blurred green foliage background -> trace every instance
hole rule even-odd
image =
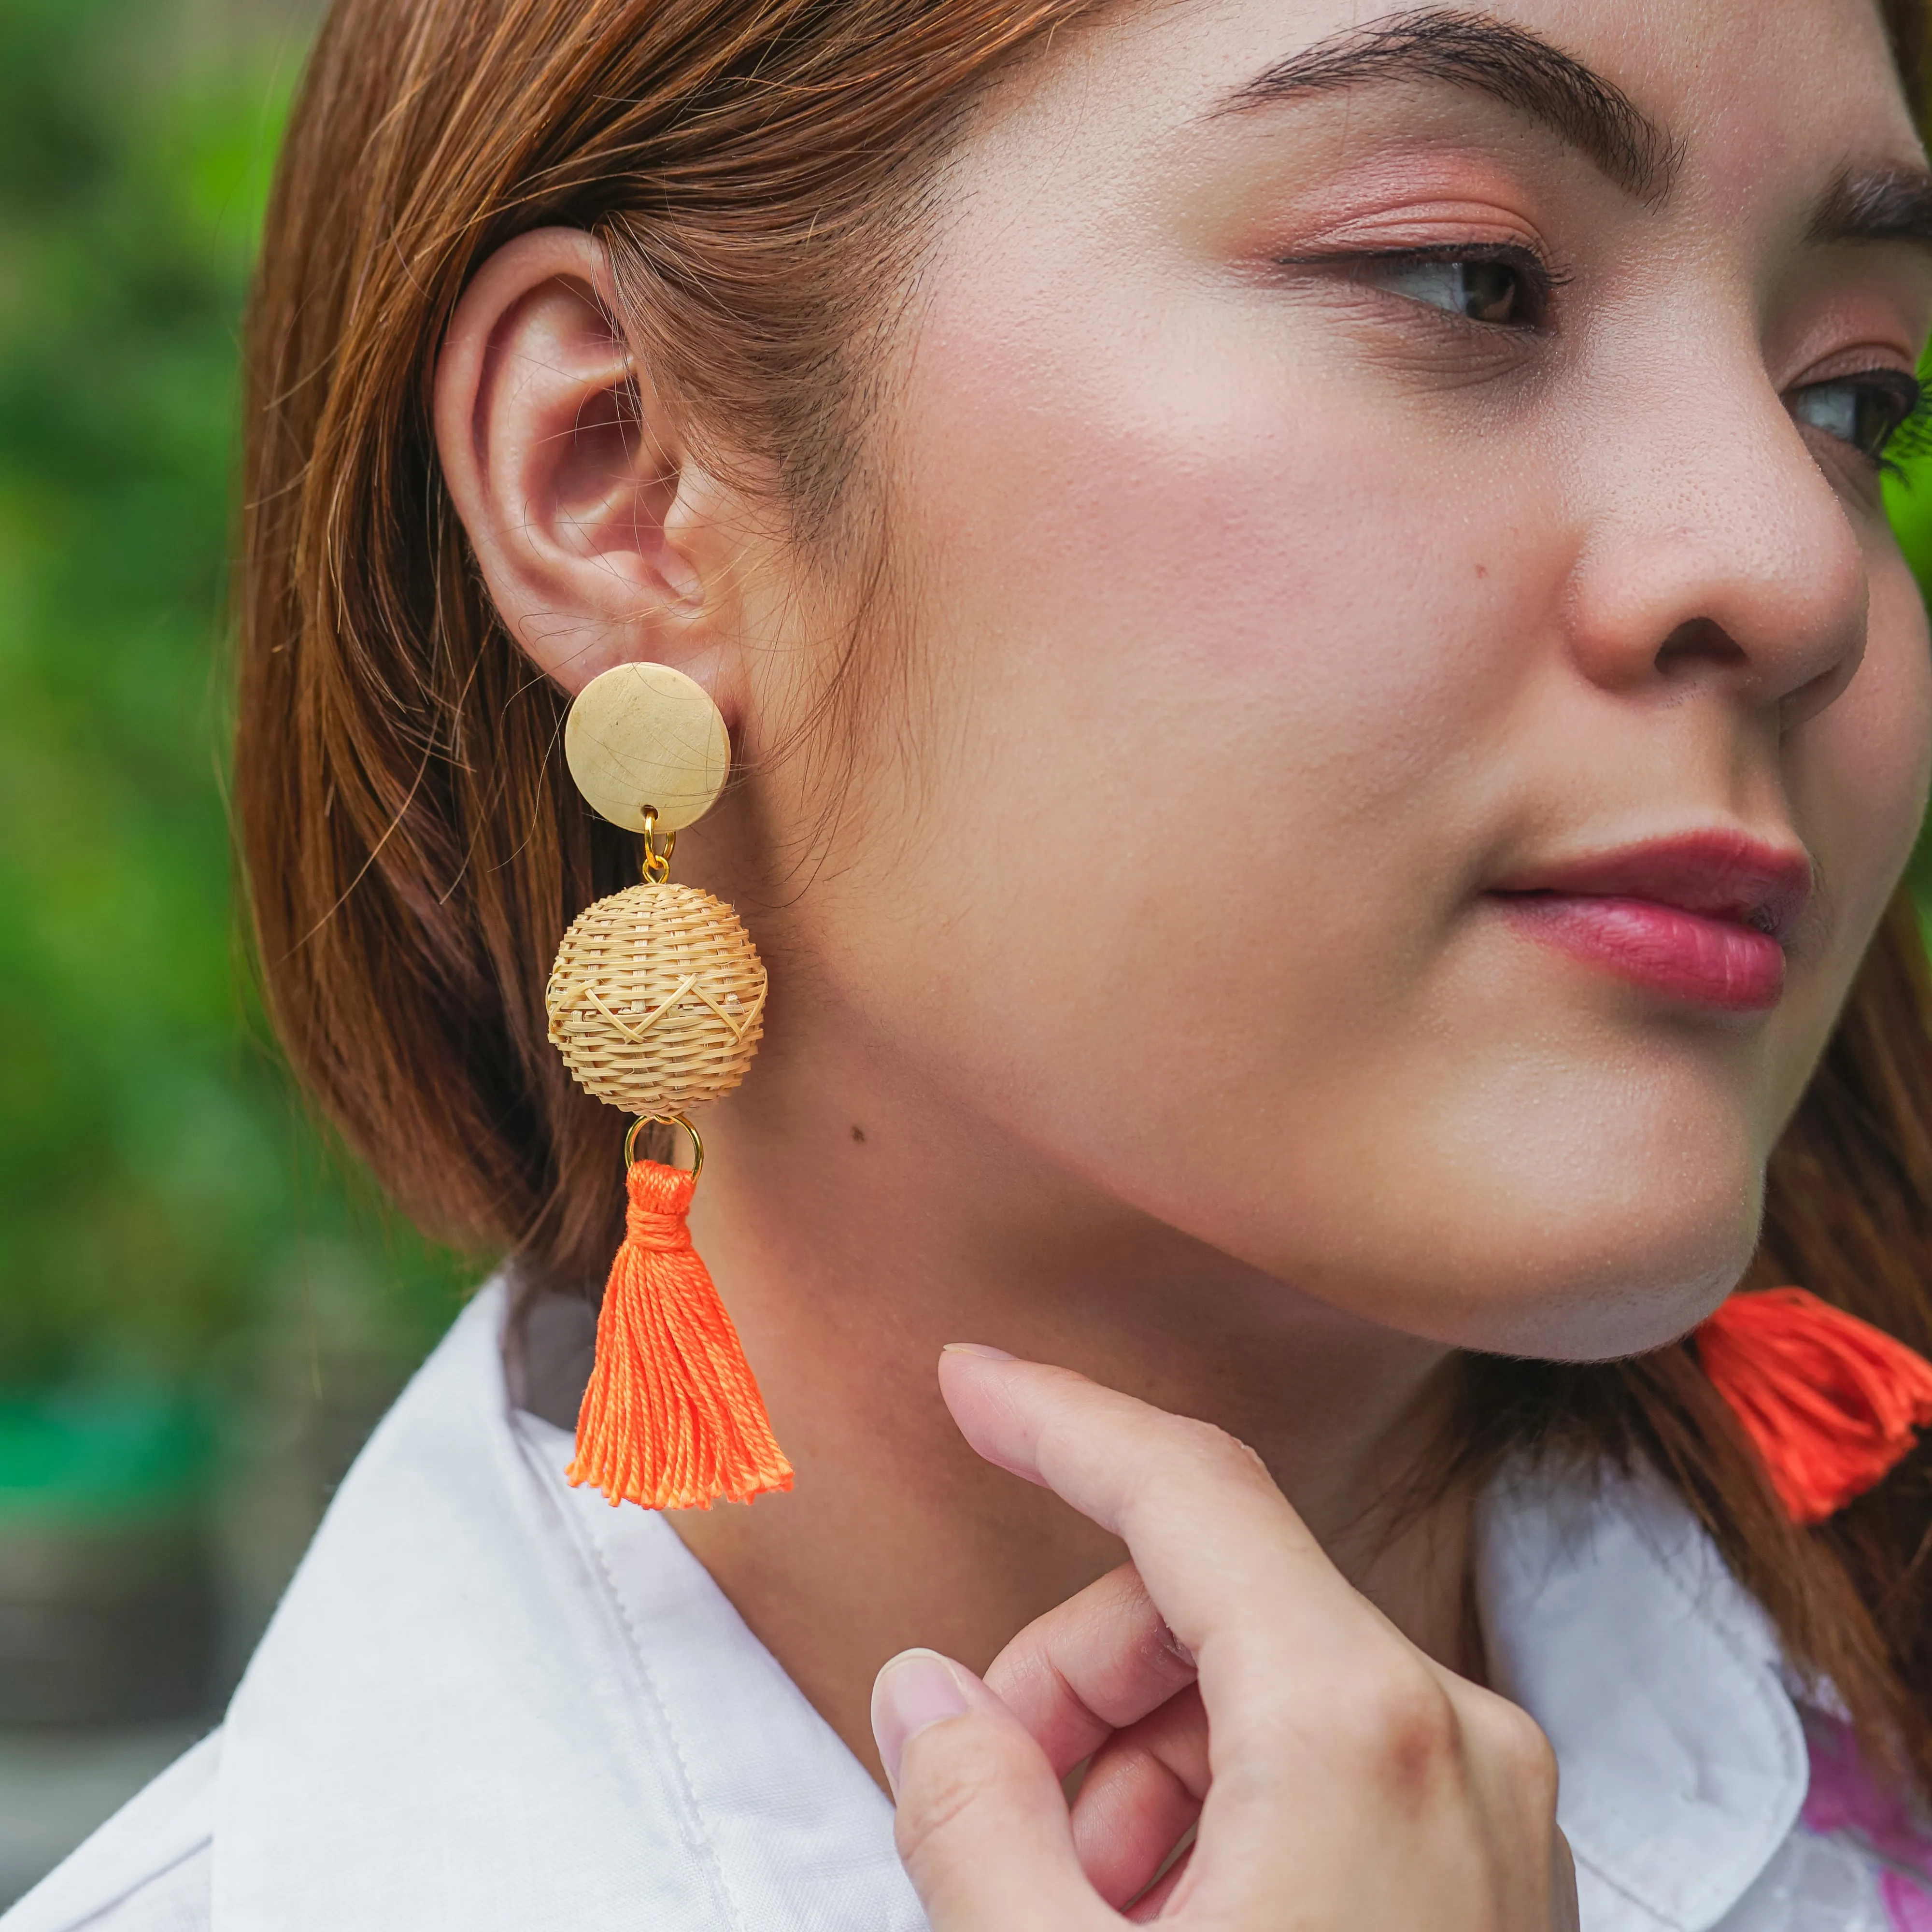
[[[222,779],[226,728],[223,640],[240,307],[270,160],[309,24],[293,0],[0,0],[0,1390],[78,1382],[208,1385],[223,1400],[258,1370],[260,1337],[350,1322],[400,1373],[448,1320],[467,1274],[386,1217],[304,1124],[248,998],[234,910]],[[1924,485],[1892,492],[1900,525],[1922,564],[1932,568],[1932,468]]]
[[[200,1389],[224,1404],[257,1370],[262,1336],[309,1330],[311,1378],[323,1373],[322,1326],[348,1322],[400,1372],[449,1318],[466,1273],[386,1217],[304,1122],[250,1003],[234,908],[222,772],[226,733],[224,639],[240,309],[270,160],[309,25],[296,7],[224,0],[0,0],[0,1388],[134,1381]]]

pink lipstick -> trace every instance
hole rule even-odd
[[[1786,967],[1785,940],[1810,897],[1811,868],[1802,850],[1774,845],[1729,830],[1678,836],[1528,872],[1492,889],[1492,896],[1528,935],[1670,999],[1735,1012],[1766,1012],[1782,994]]]

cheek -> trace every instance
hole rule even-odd
[[[1185,328],[1150,314],[1103,333],[1079,332],[1080,356],[1054,353],[1076,331],[1044,325],[1010,332],[940,316],[928,334],[905,431],[908,472],[920,479],[905,507],[935,674],[942,664],[947,700],[977,688],[970,769],[1009,760],[1024,789],[1015,800],[1017,836],[1053,838],[1126,814],[1184,844],[1197,836],[1250,847],[1246,822],[1292,869],[1300,838],[1348,841],[1328,870],[1363,862],[1372,821],[1390,808],[1418,818],[1443,765],[1520,672],[1504,640],[1534,631],[1504,601],[1537,602],[1534,478],[1486,476],[1480,490],[1456,488],[1454,458],[1378,420],[1388,400],[1337,380],[1332,352],[1298,370],[1287,316],[1234,306],[1204,322],[1198,304]]]

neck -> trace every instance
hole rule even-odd
[[[945,1342],[974,1340],[1070,1368],[1167,1409],[1214,1421],[1254,1448],[1342,1569],[1416,1642],[1456,1668],[1466,1667],[1466,1502],[1451,1496],[1396,1516],[1385,1504],[1436,1438],[1453,1370],[1445,1350],[1342,1315],[1145,1216],[1006,1138],[996,1123],[948,1110],[858,1055],[864,1077],[839,1079],[824,1048],[763,1060],[746,1090],[705,1122],[708,1160],[691,1225],[741,1335],[797,1480],[793,1493],[671,1517],[674,1528],[821,1713],[878,1776],[867,1714],[872,1676],[891,1654],[930,1645],[982,1671],[1018,1630],[1125,1558],[1121,1546],[1052,1496],[980,1462],[961,1440],[938,1396],[934,1366]]]

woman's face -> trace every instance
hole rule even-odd
[[[1556,1355],[1620,1352],[1680,1332],[1734,1282],[1754,1248],[1766,1159],[1804,1086],[1907,852],[1925,800],[1932,691],[1922,607],[1881,512],[1878,450],[1903,413],[1932,308],[1932,197],[1873,0],[1504,0],[1481,14],[1397,13],[1366,28],[1344,0],[1184,0],[1113,10],[1046,50],[988,103],[947,174],[931,254],[900,326],[873,455],[886,524],[909,714],[886,706],[857,764],[843,851],[797,908],[819,968],[962,1120],[997,1123],[1042,1160],[1336,1306],[1444,1341]]]

